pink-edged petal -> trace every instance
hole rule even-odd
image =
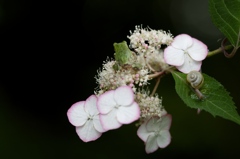
[[[196,61],[191,58],[188,54],[185,54],[185,61],[183,65],[181,66],[176,66],[177,69],[182,72],[186,74],[190,72],[191,71],[196,70],[194,71],[199,71],[201,67],[202,63],[202,61]]]
[[[147,140],[145,150],[147,154],[148,152],[148,154],[153,152],[157,150],[158,149],[157,138],[156,139],[157,135],[156,137],[153,133],[153,135],[149,135],[148,139]]]
[[[139,119],[140,117],[140,109],[137,103],[135,102],[133,103],[129,106],[122,106],[117,109],[117,115],[116,113],[117,117],[116,115],[118,121],[123,124],[129,124]]]
[[[103,134],[99,132],[94,128],[92,120],[88,120],[85,124],[85,125],[78,127],[76,127],[76,131],[81,140],[83,140],[85,142],[93,141],[99,138],[99,137]]]
[[[122,124],[119,122],[118,121],[116,117],[117,111],[115,108],[113,109],[107,114],[100,114],[100,121],[103,127],[106,131],[119,128]]]
[[[84,107],[86,112],[91,115],[94,115],[99,113],[97,107],[97,96],[95,95],[90,95],[92,96],[88,97],[86,101],[85,100],[85,104]]]
[[[186,34],[181,34],[177,36],[176,36],[171,44],[171,46],[172,46],[177,49],[185,50],[190,47],[193,43],[193,38],[190,36]]]
[[[171,126],[172,120],[172,116],[169,114],[166,115],[161,117],[161,120],[159,124],[159,130],[169,130]]]
[[[97,105],[98,111],[102,114],[106,114],[110,112],[116,105],[116,103],[113,97],[114,95],[114,90],[109,90],[111,91],[108,91],[104,93],[98,97]]]
[[[95,116],[93,118],[93,124],[96,130],[100,132],[105,132],[106,131],[103,127],[100,121],[100,119],[99,115]]]
[[[87,120],[88,116],[84,109],[84,107],[85,101],[82,101],[78,102],[74,104],[68,109],[67,114],[68,119],[71,124],[75,126],[82,126]]]
[[[193,38],[193,44],[190,48],[189,47],[187,51],[188,53],[192,58],[193,59],[197,61],[201,61],[206,58],[206,57],[208,53],[208,49],[206,45],[200,41],[196,39]]]
[[[158,135],[157,139],[157,143],[160,148],[164,148],[168,146],[170,144],[171,140],[171,136],[169,131],[167,130],[162,130],[164,131],[160,131],[160,135]]]
[[[168,46],[164,51],[164,59],[167,64],[175,66],[181,66],[184,62],[184,51],[182,50],[177,49],[171,46]]]
[[[155,132],[151,132],[147,131],[146,126],[146,125],[148,121],[147,119],[146,122],[145,120],[143,124],[140,124],[142,125],[138,128],[137,133],[138,137],[145,142],[147,141],[149,135],[153,135],[154,133]]]
[[[117,104],[120,105],[130,105],[134,100],[134,94],[132,88],[128,86],[120,86],[122,87],[118,87],[115,91],[114,94],[114,98]]]

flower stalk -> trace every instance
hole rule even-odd
[[[221,48],[223,47],[219,47],[218,49],[208,52],[207,58],[210,57],[211,57],[215,55],[223,52],[225,50],[229,50],[233,48],[233,46],[232,45],[228,45],[224,47],[224,50]]]
[[[153,96],[155,93],[158,87],[160,82],[161,76],[158,76],[156,83],[152,92],[150,96]]]

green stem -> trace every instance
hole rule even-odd
[[[217,49],[209,52],[208,53],[207,57],[210,57],[219,53],[223,52],[222,48],[221,47]],[[228,50],[233,48],[233,46],[232,45],[228,45],[223,48],[226,50]]]

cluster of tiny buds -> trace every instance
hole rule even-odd
[[[99,87],[95,90],[95,94],[98,96],[109,90],[114,90],[121,86],[130,86],[135,94],[135,100],[138,104],[140,108],[141,113],[140,118],[140,123],[150,117],[156,116],[159,117],[167,113],[166,112],[162,105],[162,99],[155,95],[154,96],[150,95],[149,91],[144,90],[143,87],[148,85],[150,83],[147,81],[151,80],[150,76],[149,76],[151,72],[160,72],[166,70],[170,65],[166,64],[163,58],[163,52],[160,45],[169,45],[173,41],[173,37],[171,34],[161,30],[143,29],[139,26],[136,26],[136,30],[128,37],[130,40],[130,48],[134,49],[135,58],[131,58],[124,64],[120,65],[113,59],[108,58],[103,63],[102,69],[98,70],[98,74],[95,78]],[[117,64],[117,69],[113,68]],[[137,91],[141,89],[143,91]]]
[[[148,75],[148,70],[143,68],[141,69],[135,69],[131,67],[128,67],[128,69],[126,69],[123,67],[119,66],[119,68],[118,70],[114,70],[113,65],[114,65],[116,61],[107,59],[103,64],[102,70],[98,71],[98,74],[96,78],[95,76],[98,86],[99,86],[98,89],[100,89],[96,92],[95,90],[95,94],[99,95],[103,93],[108,90],[113,90],[121,86],[127,85],[133,88],[133,92],[134,91],[136,90],[136,86],[144,86],[148,84]]]
[[[161,117],[162,115],[166,113],[166,112],[163,106],[162,105],[162,99],[159,98],[158,95],[152,96],[150,96],[148,91],[140,91],[135,93],[135,100],[138,104],[140,108],[141,112],[141,119],[139,120],[143,121],[147,118],[155,116]]]
[[[132,32],[130,31],[131,36],[127,36],[130,40],[130,48],[134,49],[136,52],[140,54],[143,53],[145,54],[154,52],[155,50],[159,50],[161,47],[161,45],[171,45],[169,44],[173,41],[173,37],[172,34],[162,30],[154,30],[149,28],[143,29],[142,27],[138,26],[136,26],[134,32]]]

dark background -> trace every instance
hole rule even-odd
[[[208,11],[208,0],[151,0],[147,1],[141,0],[81,0],[55,1],[51,0],[38,2],[27,0],[0,0],[0,7],[0,119],[0,158],[22,158],[26,159],[65,158],[89,158],[118,159],[143,158],[147,159],[184,157],[185,158],[239,158],[240,126],[230,121],[225,120],[219,117],[215,118],[207,112],[201,112],[198,116],[196,110],[185,106],[174,90],[174,82],[170,74],[162,79],[158,92],[163,98],[163,104],[168,112],[174,117],[170,131],[172,136],[172,142],[167,148],[159,150],[152,154],[147,155],[144,150],[144,144],[136,135],[137,128],[132,124],[123,126],[119,129],[104,133],[101,138],[93,142],[85,143],[78,138],[74,128],[68,121],[66,113],[70,106],[77,101],[84,100],[92,94],[96,86],[95,77],[104,60],[108,57],[113,57],[113,43],[125,40],[129,42],[126,35],[130,35],[129,31],[134,29],[136,25],[148,26],[153,29],[169,30],[175,36],[182,33],[186,33],[206,43],[210,50],[218,49],[223,36],[212,23]],[[230,93],[239,111],[240,103],[239,93],[240,93],[239,51],[233,59],[226,59],[222,53],[203,61],[202,71],[220,81]]]

